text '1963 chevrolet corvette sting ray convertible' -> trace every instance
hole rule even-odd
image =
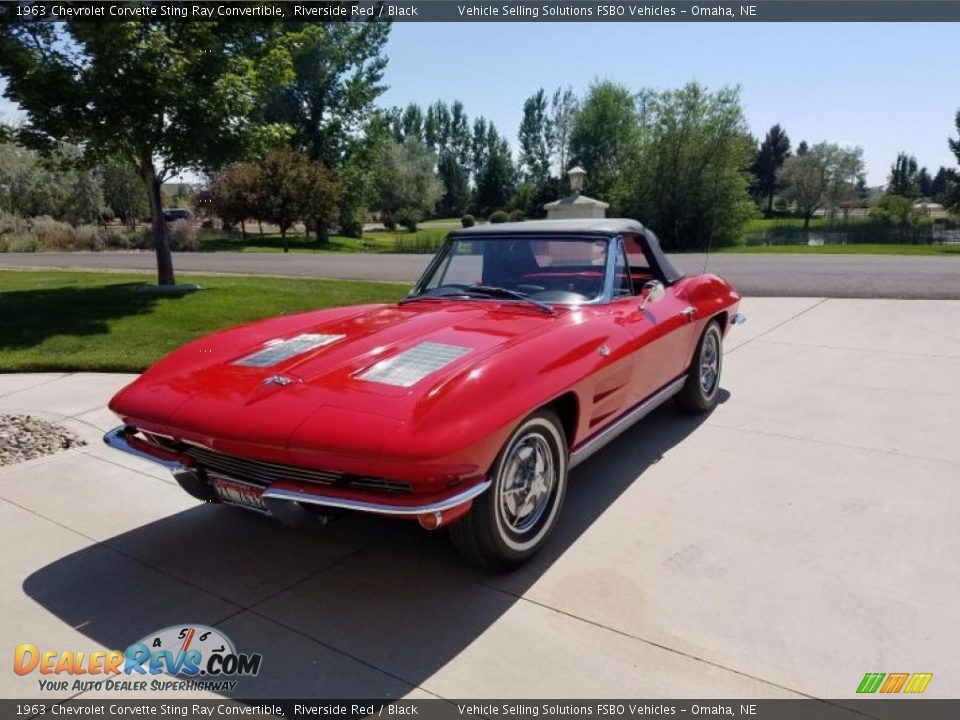
[[[407,297],[396,304],[344,307],[279,317],[225,330],[192,342],[159,361],[113,398],[109,406],[124,422],[104,438],[109,445],[166,465],[186,491],[200,500],[245,507],[298,526],[323,524],[332,514],[346,510],[417,519],[424,529],[448,528],[455,545],[470,560],[499,570],[518,566],[540,549],[559,519],[570,470],[661,403],[673,397],[687,412],[708,412],[718,401],[724,335],[739,320],[739,294],[715,274],[682,274],[665,257],[654,234],[634,220],[605,219],[490,224],[452,232]]]

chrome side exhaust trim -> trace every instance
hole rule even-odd
[[[650,396],[609,426],[581,444],[577,449],[570,453],[569,465],[571,469],[583,462],[630,427],[655,409],[682,389],[686,381],[686,376],[681,376]]]

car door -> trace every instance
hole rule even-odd
[[[666,292],[659,301],[647,301],[641,309],[643,284],[651,280],[664,281],[657,275],[655,263],[651,263],[636,237],[624,236],[621,245],[622,260],[618,258],[617,267],[626,267],[629,278],[629,289],[624,284],[613,304],[615,317],[633,335],[634,361],[632,404],[637,404],[680,376],[686,369],[694,328],[692,305],[679,297],[671,285],[665,285]]]

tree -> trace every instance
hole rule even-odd
[[[535,187],[546,183],[550,174],[552,138],[552,128],[548,114],[546,94],[542,88],[524,102],[523,117],[519,130],[520,157],[519,162],[522,176]]]
[[[439,212],[445,216],[458,216],[464,213],[470,198],[469,182],[467,172],[452,151],[447,151],[441,157],[438,164],[438,174],[444,188],[439,207]]]
[[[453,121],[451,110],[444,101],[438,100],[431,107],[433,122],[433,143],[430,148],[437,154],[442,153],[450,147]]]
[[[410,103],[404,111],[401,118],[401,126],[404,139],[411,138],[419,141],[423,141],[423,113],[419,106],[414,103]]]
[[[342,215],[355,217],[354,196],[366,190],[371,178],[359,172],[356,164],[347,172],[343,172],[348,161],[358,157],[357,145],[365,142],[362,132],[372,118],[375,100],[387,89],[381,82],[388,59],[382,54],[389,35],[390,24],[378,22],[333,22],[329,23],[283,23],[286,30],[285,44],[292,56],[293,76],[289,82],[279,83],[273,88],[267,118],[293,128],[293,146],[340,175],[344,184],[340,210]],[[315,227],[318,241],[326,241],[326,225],[320,224]]]
[[[362,237],[364,223],[369,219],[369,208],[377,201],[379,176],[386,145],[390,140],[387,117],[378,114],[373,116],[364,128],[362,135],[364,142],[350,143],[339,174],[341,186],[344,190],[339,205],[339,219],[341,232],[349,236]]]
[[[379,180],[379,198],[378,207],[383,214],[385,222],[391,224],[402,218],[414,224],[431,212],[443,193],[443,186],[435,174],[436,156],[421,142],[411,138],[401,143],[390,142],[386,145]]]
[[[469,121],[462,103],[458,100],[452,104],[450,112],[450,133],[448,150],[452,152],[460,166],[465,170],[470,167],[471,155],[471,137]]]
[[[577,107],[577,97],[569,86],[567,89],[558,88],[552,97],[550,123],[552,130],[551,138],[552,142],[552,154],[556,162],[558,170],[558,175],[562,176],[568,170],[569,144]]]
[[[803,139],[797,147],[797,156],[803,156],[807,154],[809,150],[809,144]]]
[[[488,134],[488,129],[492,128],[484,117],[479,117],[474,120],[472,128],[471,141],[471,161],[472,165],[471,169],[476,182],[483,167],[486,163],[489,147],[487,136]]]
[[[870,217],[898,225],[912,225],[919,221],[921,214],[915,207],[914,199],[894,194],[887,194],[878,201],[870,211]]]
[[[799,213],[804,219],[804,228],[808,230],[810,218],[823,202],[826,186],[826,179],[823,166],[807,152],[801,155],[798,151],[797,155],[786,159],[778,174],[779,181],[782,185],[784,197],[795,204]]]
[[[476,203],[484,214],[506,207],[514,193],[515,177],[513,164],[508,143],[499,134],[494,126],[489,125],[486,132],[487,146],[484,163],[479,172],[477,179]]]
[[[926,167],[922,167],[917,175],[917,186],[920,197],[926,198],[930,199],[933,195],[932,190],[933,180]]]
[[[100,178],[96,170],[89,168],[82,168],[70,173],[70,182],[67,194],[68,201],[65,205],[63,214],[67,222],[75,226],[82,224],[96,222],[102,219],[107,210]]]
[[[932,179],[930,191],[930,197],[938,202],[942,202],[948,190],[949,180],[949,170],[941,165],[933,179]]]
[[[823,205],[832,214],[842,208],[845,218],[850,208],[857,198],[857,187],[861,180],[865,180],[863,150],[859,147],[843,147],[835,143],[820,142],[811,148],[809,154],[821,166],[825,182]]]
[[[98,23],[74,21],[53,24],[33,21],[11,22],[0,27],[0,73],[7,78],[6,96],[23,107],[28,121],[19,135],[47,147],[57,140],[81,143],[88,157],[120,157],[136,165],[150,200],[159,284],[171,285],[175,280],[166,226],[162,218],[161,183],[184,169],[216,167],[254,143],[268,127],[258,122],[259,97],[267,86],[283,82],[289,70],[289,56],[275,43],[277,26],[251,22],[154,22],[138,20],[127,22]]]
[[[242,237],[246,238],[246,219],[251,218],[262,219],[264,214],[260,206],[259,195],[262,183],[260,167],[256,162],[241,162],[229,165],[214,175],[210,187],[213,206],[219,217],[228,225],[240,224]]]
[[[640,128],[634,95],[626,88],[606,80],[592,85],[575,115],[570,137],[570,162],[582,166],[587,173],[588,193],[604,200],[612,200],[618,191],[618,182],[621,178],[624,167],[636,153],[640,139]]]
[[[611,197],[615,212],[637,217],[656,231],[667,249],[682,249],[733,244],[739,240],[744,222],[757,211],[749,195],[749,168],[754,156],[755,143],[749,132],[740,102],[739,88],[723,88],[713,93],[697,83],[691,83],[678,90],[659,93],[648,91],[642,94],[642,111],[638,120],[639,148],[626,154],[624,161],[628,169],[621,189]]]
[[[960,173],[956,170],[951,169],[947,171],[947,186],[944,193],[945,204],[949,207],[960,210]],[[958,139],[948,138],[948,145],[951,151],[956,157],[958,164],[960,164],[960,110],[958,110],[955,116],[955,123],[958,133]]]
[[[892,167],[888,182],[887,193],[891,195],[897,195],[902,197],[913,198],[917,197],[919,190],[918,165],[916,158],[900,151]]]
[[[24,217],[42,215],[59,216],[64,201],[65,184],[58,178],[42,163],[38,153],[15,142],[0,143],[0,209]]]
[[[756,190],[759,197],[766,200],[766,210],[767,214],[771,213],[773,204],[774,196],[779,188],[777,180],[777,173],[790,153],[790,141],[788,136],[779,124],[775,124],[767,133],[758,150],[752,169],[756,179]]]
[[[303,153],[288,149],[271,151],[260,163],[257,195],[263,198],[263,219],[277,224],[280,228],[284,252],[288,252],[287,231],[297,220],[310,220],[314,222],[328,222],[335,214],[335,210],[340,197],[340,190],[334,177],[321,163],[313,162]]]
[[[82,162],[80,148],[60,143],[43,154],[14,142],[0,143],[0,209],[25,217],[47,216],[76,225],[99,221],[110,211],[104,200],[104,183],[101,169]],[[143,194],[141,181],[135,175],[133,181]]]

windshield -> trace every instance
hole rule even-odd
[[[412,296],[473,296],[478,289],[500,289],[543,303],[582,303],[598,299],[603,291],[609,240],[605,239],[583,238],[502,238],[455,239],[444,247],[439,260],[417,285]]]

